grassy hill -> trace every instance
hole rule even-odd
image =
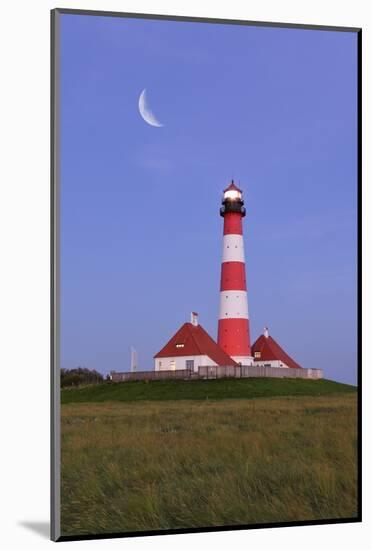
[[[61,526],[63,535],[69,535],[230,525],[262,524],[270,522],[321,520],[331,518],[355,518],[357,511],[357,395],[351,387],[353,393],[277,398],[171,401],[123,402],[115,401],[65,404],[61,409],[62,446],[61,459]],[[204,385],[226,395],[226,388],[258,388],[288,390],[287,380],[212,381]],[[314,383],[292,380],[291,391],[349,391],[349,387],[327,381]],[[142,383],[89,388],[108,396],[109,391],[133,397],[135,388],[143,388]],[[85,390],[75,390],[62,395],[79,396],[88,395]],[[165,387],[160,381],[149,385],[156,392]],[[183,382],[170,385],[175,390],[183,387]],[[200,384],[185,383],[199,391]]]
[[[116,401],[120,402],[145,401],[202,400],[243,399],[296,396],[320,396],[344,393],[356,393],[357,387],[328,380],[283,379],[263,378],[199,380],[188,381],[178,380],[152,381],[148,382],[140,381],[117,383],[107,382],[100,384],[79,388],[65,389],[61,390],[61,400],[62,404],[74,403]]]

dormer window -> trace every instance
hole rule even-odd
[[[178,343],[177,345],[176,343],[176,348],[184,348],[184,343]]]

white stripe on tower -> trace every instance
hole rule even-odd
[[[249,330],[249,322],[245,267],[244,246],[242,232],[242,219],[245,215],[241,190],[236,187],[233,182],[224,192],[223,205],[220,212],[224,219],[223,248],[220,293],[220,307],[218,327],[218,343],[221,348],[236,361],[242,364],[252,364]]]
[[[223,249],[222,262],[245,262],[244,253],[244,249],[243,236],[236,234],[228,234],[223,236]]]
[[[248,311],[247,296],[247,292],[242,290],[229,290],[225,291],[220,291],[220,308],[219,319],[248,319]]]

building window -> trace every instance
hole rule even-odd
[[[159,361],[159,367],[163,366],[162,365],[162,361]]]
[[[184,348],[184,344],[182,343],[178,343],[180,344],[176,344],[176,348]]]
[[[176,368],[175,364],[175,360],[171,360],[170,363],[170,370],[175,370]]]
[[[256,351],[255,353],[254,351],[254,358],[261,358],[261,353],[260,351]]]

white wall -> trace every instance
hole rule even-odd
[[[267,361],[269,360],[264,361],[258,360],[254,360],[253,364],[257,366],[267,366],[279,368],[289,368],[286,364],[281,361],[277,360]]]
[[[250,366],[254,364],[255,364],[252,356],[231,356],[233,360],[239,364],[245,365],[246,366]]]
[[[206,355],[198,355],[196,356],[181,356],[175,357],[155,358],[155,370],[172,370],[171,362],[174,361],[175,363],[175,370],[179,370],[186,369],[186,360],[194,360],[194,371],[197,372],[199,366],[207,366],[205,365],[215,366],[216,364],[211,358]]]

